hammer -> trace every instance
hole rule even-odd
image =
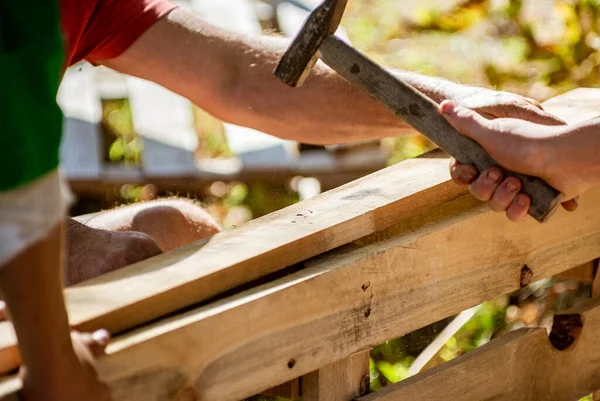
[[[480,172],[492,166],[498,165],[482,147],[475,141],[462,135],[452,127],[440,113],[436,103],[413,87],[394,76],[364,55],[335,36],[334,33],[339,25],[347,0],[326,0],[311,12],[300,31],[293,40],[281,59],[274,72],[276,78],[293,87],[300,86],[304,81],[319,58],[348,81],[360,87],[372,97],[386,106],[400,118],[417,130],[458,161],[462,163],[475,165]],[[546,222],[556,209],[563,197],[561,193],[538,177],[529,176],[504,169],[507,176],[515,176],[522,181],[522,192],[528,194],[531,199],[529,214],[539,222]]]

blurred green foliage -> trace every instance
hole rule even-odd
[[[558,0],[554,1],[532,0],[404,0],[350,0],[342,22],[353,44],[378,62],[390,67],[405,69],[469,84],[486,86],[517,93],[542,101],[577,87],[598,87],[600,82],[600,0]],[[423,153],[431,148],[431,144],[419,136],[390,140],[393,151],[390,160],[392,164]]]
[[[130,106],[128,99],[102,99],[102,126],[108,146],[107,154],[109,162],[116,163],[122,163],[130,165],[139,165],[141,162],[141,157],[143,149],[143,144],[140,138],[135,134]]]

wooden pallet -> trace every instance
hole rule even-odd
[[[116,400],[154,401],[199,399],[235,401],[301,376],[304,401],[349,401],[366,393],[367,353],[371,347],[522,287],[525,264],[532,280],[551,277],[600,257],[600,188],[583,194],[577,213],[558,211],[548,223],[540,224],[532,220],[514,225],[501,214],[494,213],[449,180],[447,156],[436,152],[396,165],[206,240],[110,273],[65,290],[70,322],[82,331],[105,327],[117,334],[98,363],[100,377],[110,385]],[[544,329],[523,329],[493,341],[476,351],[359,400],[437,399],[478,400],[575,400],[600,388],[600,305],[596,299],[566,313],[584,326],[568,333],[577,341],[561,351],[551,347]],[[572,122],[600,113],[600,91],[577,90],[546,105],[549,110]],[[5,370],[17,367],[16,345],[10,322],[0,323],[0,364]],[[15,396],[20,384],[13,376],[0,383],[0,400]],[[584,108],[569,107],[578,94],[588,99]],[[459,374],[469,378],[458,388],[449,378]]]

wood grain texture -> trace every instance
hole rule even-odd
[[[356,239],[367,236],[358,246],[365,250],[367,245],[390,239],[415,227],[473,207],[472,198],[463,196],[466,192],[450,183],[445,159],[421,159],[406,162],[325,194],[319,197],[250,223],[243,227],[212,239],[118,271],[66,291],[72,323],[81,328],[109,327],[114,331],[124,330],[223,292],[247,281]],[[558,255],[557,264],[552,263],[535,277],[543,277],[549,268],[554,274],[563,269],[557,267],[562,260],[565,268],[596,257],[582,244],[574,254]],[[301,373],[278,373],[249,387],[257,392],[321,367],[318,359]],[[187,367],[175,365],[171,374],[164,374],[145,389],[162,388],[151,399],[159,399],[165,390],[160,386],[163,382],[176,383],[185,375],[176,372]],[[1,350],[16,351],[11,325],[5,322],[0,325]],[[323,357],[327,363],[343,358],[359,349],[353,342]],[[252,300],[279,316],[279,311],[269,300],[280,295],[267,292]],[[290,220],[312,206],[320,212],[317,219],[304,219],[291,229]],[[392,328],[374,339],[371,345],[407,331]],[[514,287],[513,279],[505,279],[496,285],[507,291]],[[482,301],[499,293],[486,287],[485,295],[474,297]],[[563,250],[573,248],[573,237],[559,247]],[[313,291],[326,297],[330,290],[319,287]],[[591,104],[600,104],[600,91],[594,91],[597,97],[589,100]],[[204,366],[209,362],[204,360],[190,362],[194,367]],[[200,370],[191,372],[190,377],[207,375]],[[517,247],[524,253],[518,257],[528,263],[526,250]],[[288,305],[285,313],[293,313],[297,306]],[[527,245],[530,239],[525,235],[518,240]],[[235,313],[227,309],[232,305],[226,302],[222,312]],[[523,261],[516,261],[512,255],[511,269]],[[235,387],[230,390],[237,394],[244,391]],[[552,103],[564,108],[559,98]],[[142,362],[139,372],[148,372]],[[14,369],[10,362],[3,372]],[[414,330],[429,323],[423,320]],[[219,381],[211,391],[225,384]],[[219,311],[212,319],[223,318]],[[220,281],[231,270],[230,278]],[[408,258],[409,263],[417,264],[417,260]],[[301,295],[296,292],[292,291],[292,298]],[[456,210],[449,206],[457,201]],[[109,363],[117,354],[106,358]],[[202,326],[211,333],[211,326]],[[575,121],[576,109],[570,119]],[[298,284],[311,279],[304,277]],[[324,309],[323,314],[327,315],[331,310]],[[212,356],[216,361],[224,356]],[[161,356],[160,347],[154,351]],[[267,363],[267,371],[274,366]],[[460,308],[446,314],[457,313]],[[463,309],[469,306],[466,300]],[[502,252],[500,247],[494,254]],[[367,269],[368,275],[375,273]],[[223,374],[217,370],[215,376]],[[285,303],[285,298],[277,300]]]
[[[592,286],[592,296],[595,297],[600,297],[600,266],[599,268],[597,264],[596,267],[595,277]]]
[[[586,310],[582,313],[584,325],[581,335],[573,346],[563,351],[556,350],[549,341],[547,333],[544,328],[521,329],[500,337],[477,349],[450,362],[438,366],[430,370],[361,398],[356,401],[399,401],[403,400],[444,401],[448,400],[467,401],[491,400],[498,401],[528,401],[533,400],[556,401],[575,401],[600,389],[600,300],[594,300],[586,305]]]
[[[544,109],[560,117],[569,124],[574,124],[600,116],[600,90],[593,88],[578,88],[544,102]]]
[[[470,209],[423,226],[417,221],[403,234],[364,246],[348,245],[305,262],[305,268],[297,272],[139,329],[114,339],[98,362],[101,377],[111,385],[115,399],[126,401],[161,401],[193,396],[202,399],[225,401],[238,400],[317,369],[395,337],[410,332],[487,300],[519,288],[521,268],[525,263],[531,268],[534,280],[550,276],[600,256],[600,188],[583,195],[578,213],[559,212],[548,224],[541,225],[531,219],[523,224],[513,224],[499,214]]]
[[[281,210],[210,238],[107,274],[66,290],[65,295],[71,324],[81,330],[107,329],[113,333],[122,331],[208,299],[321,253],[374,233],[464,195],[467,190],[451,183],[448,171],[448,159],[434,153],[387,168],[306,201]],[[0,355],[6,351],[14,353],[15,344],[10,323],[0,322]],[[11,358],[0,359],[0,373],[5,373],[18,367]]]
[[[593,260],[595,261],[590,261],[566,271],[562,272],[555,276],[556,278],[565,279],[569,279],[576,280],[587,283],[592,283],[594,279],[594,273],[597,261]]]
[[[386,106],[402,119],[432,141],[442,149],[462,163],[474,164],[481,171],[497,164],[477,142],[458,133],[439,112],[437,104],[411,86],[403,82],[335,36],[331,35],[322,44],[320,50],[322,60],[337,72],[349,81],[363,89]],[[541,179],[513,172],[505,169],[506,175],[518,177],[522,183],[522,191],[531,197],[530,215],[540,222],[547,221],[559,205],[563,195]]]
[[[302,377],[302,401],[350,401],[360,396],[368,393],[370,384],[369,369],[369,362],[370,352],[367,350],[350,356],[323,367]]]
[[[261,396],[262,395],[273,397],[279,397],[293,400],[301,396],[300,389],[300,379],[298,378],[289,381],[282,384],[261,392]]]
[[[583,196],[578,213],[559,212],[547,225],[540,225],[533,220],[517,225],[492,212],[479,214],[479,210],[468,210],[431,224],[410,230],[401,235],[366,246],[350,245],[327,253],[305,263],[306,268],[287,276],[134,331],[116,339],[109,345],[106,356],[98,360],[101,377],[111,384],[116,400],[171,400],[176,391],[194,391],[199,399],[230,401],[238,400],[307,373],[390,339],[410,332],[487,300],[520,288],[521,267],[526,264],[532,269],[534,280],[549,277],[600,255],[600,215],[596,212],[600,201],[600,189]]]

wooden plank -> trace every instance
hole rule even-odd
[[[306,201],[252,221],[240,227],[220,233],[210,238],[107,274],[66,290],[65,294],[71,325],[82,330],[105,328],[114,333],[130,328],[207,299],[256,279],[375,232],[465,194],[466,190],[455,185],[449,180],[448,160],[434,153],[429,156],[407,161],[350,183]],[[9,337],[12,329],[9,323],[1,322],[0,327],[0,338]],[[0,366],[1,373],[13,370],[15,365]],[[6,339],[4,348],[17,345]]]
[[[99,370],[102,378],[112,385],[116,400],[168,400],[171,393],[187,389],[201,399],[238,400],[403,334],[520,287],[521,266],[528,264],[535,280],[547,277],[600,255],[600,215],[596,212],[600,201],[600,189],[583,196],[581,209],[576,213],[559,212],[546,226],[530,221],[517,225],[494,213],[477,214],[478,210],[464,212],[375,244],[343,247],[307,262],[303,270],[132,332],[113,341],[107,350],[108,355],[99,360]],[[406,226],[419,225],[417,218]],[[559,229],[566,226],[573,227],[569,232]]]
[[[350,401],[360,396],[368,393],[370,387],[369,366],[370,351],[367,350],[350,356],[323,367],[302,377],[302,401]]]
[[[598,103],[600,98],[600,91],[593,88],[579,88],[549,100],[543,105],[546,110],[560,117],[569,124],[573,124],[600,116],[600,104]]]
[[[556,275],[556,278],[577,280],[583,282],[591,283],[594,279],[594,274],[596,263],[596,261],[590,261],[581,265],[560,273],[561,274]]]
[[[510,401],[528,401],[533,400],[556,401],[573,401],[588,395],[600,388],[600,300],[594,300],[586,306],[587,310],[582,313],[584,325],[580,336],[574,346],[564,351],[556,351],[549,342],[547,333],[544,328],[528,329],[521,329],[503,336],[467,354],[396,384],[390,385],[379,391],[358,399],[357,401],[389,401],[412,400],[442,401],[451,400],[477,401],[481,400]]]
[[[179,381],[192,384],[200,399],[236,400],[311,371],[361,350],[398,336],[520,287],[521,268],[525,263],[532,269],[535,280],[548,277],[600,254],[600,220],[596,208],[600,201],[600,189],[584,196],[579,213],[560,212],[545,226],[531,221],[517,225],[494,213],[479,215],[470,211],[381,242],[353,249],[349,246],[307,262],[305,269],[280,279],[129,334],[109,345],[109,356],[100,362],[101,374],[113,387],[120,400],[154,400],[169,399],[147,393],[141,383],[161,377],[165,388],[177,388]],[[139,386],[132,390],[130,379],[134,377]],[[565,226],[574,227],[570,233],[558,228]]]
[[[289,399],[295,399],[301,396],[300,389],[300,380],[301,379],[297,378],[262,392],[261,391],[261,395],[273,397],[279,397]]]
[[[600,297],[600,268],[598,264],[598,261],[596,261],[595,277],[592,286],[592,296],[595,297]]]
[[[421,158],[403,163],[356,181],[312,199],[250,222],[238,228],[224,232],[206,240],[102,276],[81,285],[66,290],[71,322],[82,330],[105,326],[112,331],[119,331],[206,299],[313,256],[383,229],[396,222],[406,219],[463,195],[465,191],[449,181],[446,159]]]
[[[480,214],[481,207],[456,214],[451,213],[444,219],[422,226],[430,211],[405,222],[406,233],[375,243],[361,246],[349,245],[307,261],[301,270],[131,332],[115,339],[107,349],[107,355],[98,360],[100,377],[111,385],[115,399],[127,401],[160,401],[174,399],[173,394],[188,393],[200,399],[238,400],[312,371],[387,340],[404,334],[520,287],[522,265],[527,264],[532,271],[534,280],[549,277],[600,255],[600,188],[583,195],[578,213],[558,212],[550,222],[542,226],[531,219],[521,224],[513,224],[502,215],[491,212]],[[467,202],[470,198],[464,197],[455,202]]]
[[[422,214],[437,218],[436,205],[452,205],[451,201],[467,193],[450,182],[447,166],[448,160],[433,153],[421,158],[410,160],[363,178],[304,202],[248,223],[241,227],[218,234],[210,239],[119,270],[66,290],[67,305],[71,323],[82,330],[91,330],[103,327],[114,333],[130,328],[193,304],[203,301],[248,282],[365,236],[374,235],[377,240],[403,232],[407,228],[401,222]],[[15,347],[11,324],[4,322],[0,325],[1,350]],[[7,372],[17,367],[9,364],[0,366],[0,372]],[[464,203],[451,212],[470,208],[474,205]],[[276,385],[299,375],[269,384]]]

